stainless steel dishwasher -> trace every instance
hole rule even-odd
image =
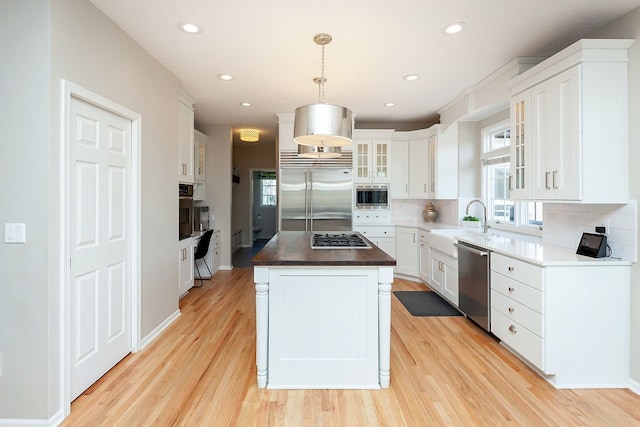
[[[470,319],[490,333],[490,251],[464,242],[458,242],[456,245],[458,249],[459,300],[459,308]]]

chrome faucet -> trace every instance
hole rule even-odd
[[[487,207],[481,200],[475,199],[471,201],[470,201],[466,207],[466,215],[469,215],[469,209],[471,205],[475,202],[479,203],[482,206],[483,210],[483,233],[487,233],[487,232],[490,227],[487,222]]]

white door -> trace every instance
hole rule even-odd
[[[130,192],[131,188],[131,145],[132,121],[73,97],[71,101],[69,162],[70,186],[69,224],[70,266],[70,396],[72,401],[131,351],[131,284],[132,249]]]

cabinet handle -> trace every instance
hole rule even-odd
[[[514,267],[510,267],[512,266],[508,267],[508,271],[510,272],[513,272],[514,271]]]
[[[513,313],[514,312],[514,308],[513,307],[509,307],[508,309],[509,313]]]
[[[558,189],[557,182],[556,178],[558,173],[558,170],[554,170],[552,174],[552,177],[553,189]]]
[[[545,173],[545,189],[550,189],[549,182],[549,177],[550,173],[551,172],[547,171]]]
[[[513,292],[516,290],[512,287],[509,287],[508,290],[511,294]]]
[[[427,185],[425,182],[424,187],[424,188],[423,192],[426,193],[427,191]]]
[[[415,244],[416,240],[416,233],[413,233],[413,241]]]
[[[405,184],[405,193],[408,193],[408,184]]]
[[[517,328],[513,325],[510,325],[509,330],[511,332],[514,334],[518,333],[517,332]]]
[[[511,190],[513,190],[512,177],[510,174],[508,182],[509,188]]]

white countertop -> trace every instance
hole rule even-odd
[[[432,223],[419,220],[415,221],[394,221],[393,225],[397,226],[416,227],[428,232],[442,230],[456,230],[451,233],[447,233],[452,239],[478,246],[482,248],[540,266],[585,266],[594,265],[631,266],[631,261],[609,258],[593,258],[576,254],[574,249],[569,249],[542,243],[542,240],[523,235],[520,239],[517,234],[490,230],[487,235],[482,235],[480,229],[471,232],[457,225],[441,223]]]

